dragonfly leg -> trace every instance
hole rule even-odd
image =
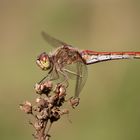
[[[80,98],[78,97],[70,97],[68,100],[70,104],[72,107],[73,108],[74,108],[79,105]]]
[[[82,75],[80,75],[74,72],[67,69],[62,69],[65,71],[69,73],[77,76],[81,78],[82,78]]]
[[[49,78],[49,74],[46,74],[48,75],[42,78],[44,79],[42,79],[37,83],[40,84],[44,81],[44,80]]]
[[[69,86],[68,77],[65,73],[65,72],[61,70],[57,71],[64,77],[64,80],[59,84],[64,84],[62,83],[66,84],[66,88]],[[58,73],[58,75],[59,75],[59,74]]]
[[[48,81],[54,81],[59,79],[59,75],[57,71],[55,71],[56,76],[54,78],[53,73],[50,73],[53,71],[49,72],[43,79],[40,79],[42,80],[37,83],[40,84],[44,81],[50,80]]]

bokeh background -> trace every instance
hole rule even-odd
[[[58,0],[54,1],[50,0],[11,0],[0,0],[0,140],[17,140],[34,139],[31,135],[34,131],[28,123],[28,116],[19,110],[19,104],[26,100],[33,101],[36,97],[36,95],[33,88],[35,83],[39,81],[46,73],[41,71],[35,64],[36,57],[43,51],[49,52],[52,48],[41,37],[40,33],[43,29],[50,34],[80,49],[87,49],[99,51],[140,51],[140,1],[136,0]],[[80,96],[81,97],[80,104],[75,110],[70,109],[70,119],[72,120],[72,124],[68,121],[67,116],[62,117],[61,120],[54,124],[50,132],[53,140],[60,140],[65,139],[69,140],[74,139],[83,140],[87,139],[102,140],[140,140],[140,60],[121,60],[120,61],[106,62],[88,66],[88,80]]]

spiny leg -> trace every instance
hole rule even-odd
[[[69,73],[77,76],[81,78],[82,78],[82,75],[80,75],[74,72],[67,69],[62,69],[65,71]]]

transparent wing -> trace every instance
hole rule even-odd
[[[75,82],[75,92],[74,96],[75,98],[79,96],[80,93],[84,86],[87,79],[88,72],[87,71],[87,67],[84,63],[80,62],[76,62],[78,63],[74,63],[70,65],[67,65],[64,69],[68,77],[69,78],[73,80],[75,80],[76,84]]]
[[[47,42],[47,43],[56,48],[57,47],[59,47],[67,45],[68,44],[55,38],[46,33],[47,32],[42,31],[41,34],[43,37]]]
[[[75,98],[78,97],[86,82],[88,74],[87,70],[87,66],[83,63],[79,62],[77,64],[77,75],[76,79],[75,94],[74,98],[75,96]]]

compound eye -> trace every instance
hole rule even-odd
[[[37,61],[36,61],[38,66],[43,70],[48,70],[50,67],[50,63],[49,56],[44,52],[38,56]]]

